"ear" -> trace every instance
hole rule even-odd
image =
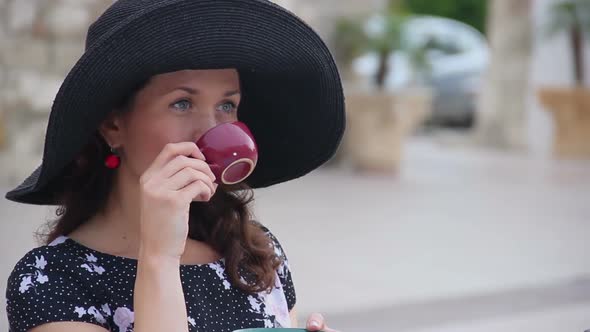
[[[116,114],[117,113],[113,112],[107,116],[99,126],[99,131],[101,135],[109,146],[113,148],[120,148],[123,144],[123,122],[121,116]]]

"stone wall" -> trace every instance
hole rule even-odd
[[[89,25],[112,1],[108,0],[0,0],[0,184],[12,185],[22,180],[38,165],[42,154],[46,123],[51,106],[56,93],[66,74],[83,52],[85,35]]]

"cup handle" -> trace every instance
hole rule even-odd
[[[217,165],[218,164],[210,163],[212,164],[208,164],[211,170],[214,174],[216,177],[215,183],[221,183],[221,175],[223,170],[221,166]]]

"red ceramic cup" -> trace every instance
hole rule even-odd
[[[253,137],[248,127],[243,122],[235,121],[237,122],[225,123],[216,126],[210,129],[201,136],[196,143],[203,154],[216,177],[216,183],[229,185],[241,182],[247,178],[253,171],[256,165],[258,158],[258,149]]]

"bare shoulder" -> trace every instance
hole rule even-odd
[[[78,322],[51,322],[53,323],[48,323],[35,327],[28,332],[70,332],[108,332],[108,330],[102,327],[90,323]]]

